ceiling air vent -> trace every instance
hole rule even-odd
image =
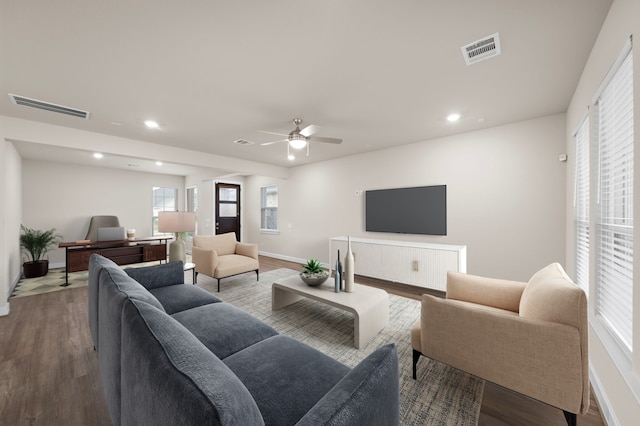
[[[234,141],[234,144],[243,145],[252,145],[255,143],[244,139],[239,139]]]
[[[500,55],[501,51],[499,33],[495,33],[495,34],[473,42],[465,46],[461,47],[461,50],[466,64],[469,65],[488,59],[495,56]]]
[[[35,108],[48,111],[73,116],[88,119],[90,114],[89,112],[51,103],[13,94],[8,94],[14,104]]]

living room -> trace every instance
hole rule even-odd
[[[537,117],[525,117],[516,121],[365,152],[292,167],[287,167],[206,153],[180,147],[63,126],[7,114],[0,116],[2,142],[0,152],[4,172],[0,177],[0,197],[4,202],[0,214],[0,234],[1,284],[0,313],[10,315],[9,294],[20,275],[21,256],[17,240],[20,223],[45,229],[56,228],[68,241],[83,239],[90,216],[98,214],[117,214],[123,226],[135,228],[137,236],[151,235],[152,190],[153,186],[178,188],[179,209],[183,211],[186,187],[198,188],[198,229],[201,234],[212,234],[213,184],[217,181],[241,184],[242,204],[242,240],[258,244],[261,254],[296,261],[312,257],[328,262],[329,238],[342,235],[466,245],[468,250],[467,271],[472,274],[526,281],[538,268],[558,260],[571,274],[575,258],[573,221],[575,129],[629,36],[639,29],[637,2],[616,0],[611,6],[575,88],[571,89],[570,104]],[[441,237],[373,235],[364,231],[364,190],[439,184],[447,185],[448,235]],[[591,378],[604,416],[609,424],[631,424],[640,414],[637,371],[640,364],[640,350],[632,351],[632,362],[619,362],[609,349],[611,344],[592,329],[590,335]],[[53,147],[132,158],[153,158],[167,163],[176,162],[202,168],[200,173],[180,175],[105,168],[89,155],[85,164],[29,158],[23,153],[34,146],[43,150]],[[260,190],[272,184],[278,187],[278,233],[265,233],[260,230]],[[48,254],[52,265],[64,263],[64,251],[56,250]],[[640,302],[634,302],[634,312],[640,312]],[[558,63],[554,71],[561,72],[562,64]],[[566,153],[567,162],[559,160]],[[19,89],[7,88],[10,94]]]

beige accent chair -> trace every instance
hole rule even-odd
[[[572,282],[559,263],[554,263],[535,273],[528,283],[488,278],[453,272],[448,272],[446,298],[422,295],[421,318],[412,326],[411,337],[413,352],[413,377],[416,378],[416,368],[420,354],[561,409],[569,425],[576,425],[576,413],[585,414],[589,407],[587,302],[585,292]]]
[[[193,237],[192,259],[195,266],[196,280],[199,273],[209,276],[216,279],[218,283],[218,293],[220,290],[220,280],[223,278],[248,272],[255,271],[257,279],[259,281],[259,272],[258,249],[256,244],[241,243],[236,241],[236,234],[233,232],[223,234],[210,236],[205,236],[197,235]]]

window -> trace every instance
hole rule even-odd
[[[278,187],[276,186],[261,187],[261,230],[278,231]]]
[[[197,191],[197,187],[190,187],[186,189],[186,211],[191,212],[195,212],[197,219],[198,206]],[[198,223],[196,218],[196,227],[194,232],[189,233],[190,236],[197,235],[197,231]]]
[[[173,235],[171,234],[158,233],[158,212],[165,211],[178,211],[177,196],[177,189],[173,188],[153,187],[153,196],[152,229],[152,235]]]
[[[575,273],[574,277],[576,283],[584,290],[587,295],[589,294],[589,194],[590,187],[589,176],[589,121],[587,115],[582,121],[574,135],[576,147],[574,216],[575,244]]]
[[[619,62],[612,69],[595,101],[597,126],[598,183],[596,207],[597,216],[595,222],[595,314],[619,342],[628,355],[632,352],[632,323],[633,309],[632,305],[633,275],[633,177],[634,155],[633,112],[633,78],[631,44],[629,43]]]

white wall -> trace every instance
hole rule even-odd
[[[470,133],[294,168],[288,180],[263,177],[247,178],[245,218],[249,241],[258,243],[261,251],[296,258],[315,258],[328,262],[328,238],[342,235],[468,245],[468,273],[513,279],[528,280],[533,273],[547,264],[556,261],[564,263],[565,251],[565,185],[566,163],[559,162],[558,155],[565,152],[565,115],[561,114]],[[447,184],[448,235],[443,237],[364,232],[364,195],[356,195],[357,190]],[[279,235],[259,233],[260,187],[276,183],[279,187]]]
[[[634,35],[634,103],[635,117],[634,131],[636,142],[640,136],[640,48],[638,44],[640,33],[640,2],[636,0],[614,0],[610,10],[588,60],[567,112],[566,134],[567,150],[570,154],[575,152],[575,144],[572,135],[608,72],[621,52],[630,35]],[[640,414],[640,327],[638,327],[640,314],[640,274],[634,273],[633,297],[634,325],[634,351],[632,364],[623,355],[617,364],[613,362],[616,355],[614,343],[607,340],[606,335],[596,332],[598,320],[590,315],[589,352],[592,381],[608,424],[617,425],[637,424]],[[570,265],[574,263],[572,212],[574,191],[573,182],[574,159],[571,155],[567,170],[567,215],[566,219],[567,241],[567,258]],[[640,212],[640,163],[637,159],[640,153],[636,148],[634,196],[634,212]],[[640,271],[640,257],[636,256],[634,260],[634,271]],[[640,247],[640,233],[635,232],[634,247]],[[594,307],[594,296],[589,298],[589,309],[592,314]],[[590,294],[593,295],[594,281],[590,285]],[[592,257],[591,275],[593,278],[593,255]]]
[[[136,229],[136,236],[141,237],[152,236],[152,188],[156,186],[178,188],[179,211],[184,209],[184,197],[185,178],[178,176],[145,173],[45,161],[24,160],[22,168],[22,223],[30,228],[45,229],[54,228],[63,235],[64,241],[73,241],[85,238],[91,215],[117,215],[122,226]],[[61,266],[64,262],[64,249],[55,249],[49,253],[49,262]]]
[[[20,278],[21,268],[19,239],[20,227],[21,201],[21,160],[13,145],[0,138],[0,164],[2,164],[2,173],[0,173],[0,200],[2,200],[2,206],[0,210],[0,315],[6,315],[10,312],[8,300],[10,292]]]

